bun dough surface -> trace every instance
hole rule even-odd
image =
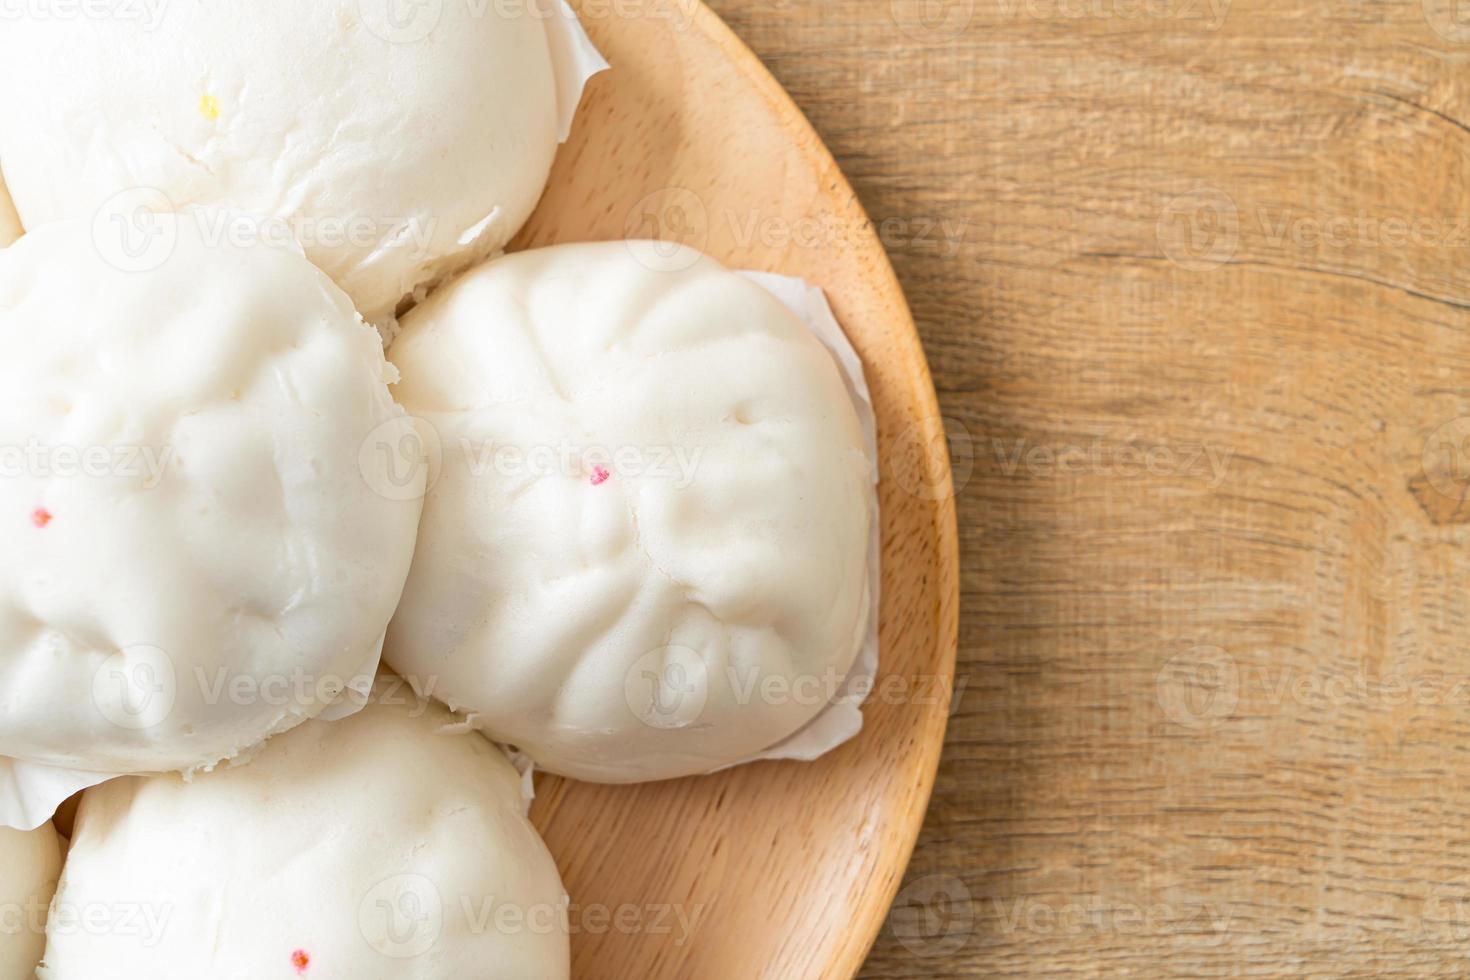
[[[0,827],[0,980],[32,980],[44,948],[46,911],[53,895],[62,865],[62,844],[52,824],[48,823],[33,831],[21,831]]]
[[[384,698],[341,722],[312,721],[270,741],[250,765],[198,775],[191,783],[176,775],[124,778],[86,791],[58,901],[77,907],[132,901],[151,911],[152,930],[122,936],[51,930],[42,976],[51,980],[299,980],[560,980],[569,976],[566,895],[551,857],[524,814],[519,777],[501,751],[475,732],[441,733],[454,719],[440,707],[416,700],[407,687],[379,686]]]
[[[493,738],[519,747],[545,769],[590,781],[631,782],[708,772],[769,748],[799,730],[827,705],[850,670],[867,630],[871,470],[859,421],[834,359],[799,319],[767,291],[697,253],[652,243],[565,245],[513,254],[473,269],[410,313],[392,354],[404,377],[394,393],[440,450],[404,599],[390,627],[385,659],[417,686],[470,715]]]
[[[28,94],[0,104],[0,155],[15,203],[28,228],[64,217],[89,217],[116,195],[152,188],[175,206],[222,204],[283,219],[316,263],[344,288],[367,318],[382,323],[406,293],[502,247],[528,217],[544,187],[557,144],[556,92],[545,23],[532,4],[404,3],[395,0],[253,0],[240,3],[138,3],[129,16],[61,18],[35,14],[7,18],[0,34],[0,89]]]
[[[17,355],[0,359],[0,610],[0,756],[98,772],[171,771],[211,765],[321,712],[349,680],[372,668],[409,566],[420,505],[413,482],[398,493],[383,452],[412,431],[384,384],[390,372],[376,334],[356,317],[346,296],[296,252],[260,245],[211,247],[180,217],[172,249],[155,269],[126,273],[108,262],[86,223],[66,222],[37,228],[0,254],[0,344]]]

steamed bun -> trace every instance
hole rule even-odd
[[[306,248],[308,257],[343,287],[366,317],[381,324],[411,290],[501,248],[528,217],[547,180],[557,143],[555,85],[545,20],[534,4],[404,3],[395,0],[253,0],[249,2],[140,4],[131,16],[56,18],[43,11],[7,18],[0,36],[0,89],[19,94],[0,101],[0,155],[15,203],[27,227],[67,217],[89,217],[117,194],[139,193],[178,206],[222,204],[283,219]]]
[[[46,916],[62,866],[62,851],[60,839],[53,826],[48,823],[35,830],[25,832],[0,827],[0,980],[32,980],[44,947]]]
[[[352,678],[370,675],[410,564],[423,480],[395,484],[389,449],[413,431],[385,385],[390,374],[377,335],[356,316],[347,297],[297,252],[262,245],[207,244],[183,216],[158,226],[156,268],[124,272],[94,225],[66,222],[37,228],[0,254],[0,344],[13,355],[0,360],[0,622],[0,756],[103,773],[182,770],[215,764],[322,711]]]
[[[338,722],[313,721],[270,741],[250,765],[201,775],[191,782],[174,775],[123,778],[84,793],[58,902],[70,907],[113,906],[125,900],[155,911],[153,932],[97,936],[81,930],[50,929],[42,975],[50,980],[252,980],[305,977],[315,980],[563,980],[570,975],[566,896],[555,865],[523,811],[519,776],[496,747],[474,732],[444,733],[453,718],[442,709],[380,685],[379,699],[358,714]]]
[[[630,782],[708,772],[768,749],[802,728],[826,707],[854,663],[868,626],[871,471],[860,423],[835,360],[800,319],[762,288],[695,252],[647,242],[565,245],[513,254],[473,269],[410,313],[392,354],[403,375],[395,394],[443,458],[432,469],[417,549],[402,603],[391,624],[384,659],[419,688],[459,709],[495,739],[517,746],[547,770],[591,781]]]

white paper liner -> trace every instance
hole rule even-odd
[[[558,142],[565,142],[570,134],[574,117],[588,80],[596,74],[611,67],[589,38],[575,13],[565,0],[555,0],[555,9],[547,19],[548,41],[557,91]]]
[[[35,829],[51,819],[62,802],[77,792],[116,777],[116,775],[65,769],[0,757],[0,826],[26,831]]]
[[[521,793],[525,815],[529,816],[531,806],[535,799],[534,762],[530,757],[521,752],[500,744],[512,765],[521,776]]]

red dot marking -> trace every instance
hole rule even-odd
[[[593,486],[600,485],[608,479],[610,475],[610,471],[599,465],[594,467],[590,481]]]
[[[36,528],[45,528],[51,521],[54,517],[49,511],[44,508],[38,508],[33,511],[31,518],[32,522]]]
[[[297,949],[291,955],[291,961],[298,974],[304,974],[310,964],[310,956],[305,950]]]

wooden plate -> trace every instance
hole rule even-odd
[[[882,665],[862,736],[817,763],[763,763],[704,778],[628,787],[606,787],[542,778],[534,813],[573,895],[574,977],[622,980],[849,977],[859,969],[887,914],[923,820],[943,740],[956,651],[958,567],[955,520],[942,422],[919,338],[884,251],[836,164],[796,107],[751,53],[711,11],[686,0],[585,0],[582,20],[615,69],[594,78],[540,208],[513,247],[633,237],[677,240],[704,249],[730,266],[798,275],[825,288],[839,319],[864,359],[879,421],[883,519]]]

